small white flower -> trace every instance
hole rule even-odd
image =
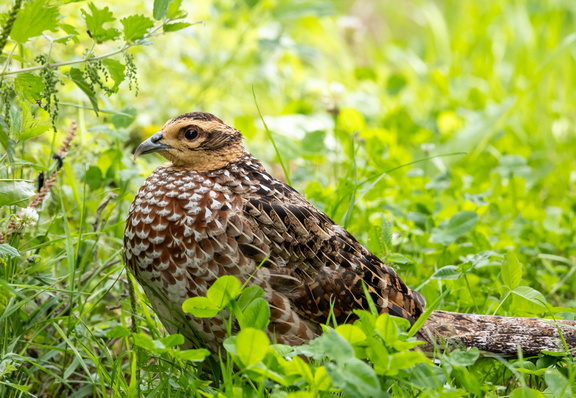
[[[435,144],[433,143],[423,143],[421,146],[421,150],[428,154],[429,154],[435,150]]]
[[[39,216],[37,212],[34,208],[27,207],[27,208],[22,209],[17,212],[17,216],[19,220],[22,227],[30,227],[36,225],[37,222],[39,218]]]
[[[391,244],[394,246],[396,246],[400,244],[403,237],[400,233],[396,232],[392,232],[391,239]]]

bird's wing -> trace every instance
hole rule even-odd
[[[294,189],[270,176],[263,169],[249,177],[257,183],[258,190],[244,198],[244,212],[247,223],[254,224],[253,228],[261,231],[269,253],[265,266],[270,269],[272,287],[282,292],[294,303],[294,311],[317,322],[325,322],[331,309],[339,322],[344,322],[354,309],[369,309],[364,292],[364,283],[379,311],[402,317],[414,322],[423,311],[425,301],[419,293],[413,291],[397,276],[396,272],[361,245],[352,235],[307,201]],[[248,256],[255,255],[255,247],[239,247]]]

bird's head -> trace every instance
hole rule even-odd
[[[242,136],[239,131],[227,125],[212,114],[199,112],[193,112],[178,116],[166,122],[162,129],[140,144],[134,153],[134,157],[150,153],[157,152],[171,162],[173,167],[193,169],[197,171],[207,171],[219,169],[239,159],[247,153],[242,142]]]

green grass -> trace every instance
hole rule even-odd
[[[142,181],[162,160],[151,158],[132,163],[131,151],[169,118],[195,109],[211,112],[244,132],[248,147],[276,177],[284,178],[283,167],[297,189],[383,259],[391,263],[406,282],[444,310],[499,315],[574,318],[576,313],[576,139],[574,110],[576,106],[576,8],[568,1],[361,1],[245,1],[241,2],[201,1],[182,5],[189,13],[188,22],[206,22],[155,40],[152,46],[134,48],[140,94],[135,98],[124,82],[115,96],[100,96],[101,117],[83,108],[91,103],[62,76],[60,131],[17,141],[17,131],[10,132],[10,151],[0,153],[0,181],[33,181],[40,171],[55,170],[55,153],[72,118],[80,125],[49,197],[39,209],[37,225],[20,227],[7,241],[21,256],[12,256],[4,245],[0,270],[0,397],[128,397],[249,396],[276,397],[351,396],[464,397],[468,396],[571,397],[576,386],[576,366],[572,357],[547,355],[518,359],[479,355],[474,351],[444,352],[439,346],[435,362],[413,353],[405,324],[366,313],[355,327],[335,326],[310,346],[293,351],[269,344],[253,329],[238,338],[257,341],[261,351],[238,353],[233,339],[219,359],[177,349],[178,338],[167,337],[138,286],[127,276],[121,257],[123,227],[130,202]],[[48,51],[41,36],[13,53],[22,59]],[[6,230],[20,207],[8,204],[0,208],[0,232]],[[84,50],[55,44],[52,56],[62,59]],[[113,7],[116,14],[145,12],[141,4],[131,10]],[[78,13],[65,12],[70,24],[83,25]],[[301,352],[313,358],[308,362],[285,357]],[[25,109],[41,119],[43,113],[32,104]],[[21,185],[24,196],[30,185]]]

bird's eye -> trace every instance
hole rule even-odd
[[[186,139],[191,140],[195,139],[197,138],[199,134],[196,130],[192,129],[188,129],[185,133],[184,135]]]

